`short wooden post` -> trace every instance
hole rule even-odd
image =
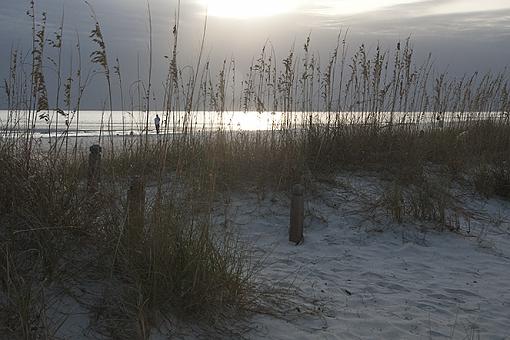
[[[132,177],[127,197],[127,235],[128,247],[133,250],[142,240],[144,225],[145,199],[145,191],[143,179],[139,176]]]
[[[304,213],[304,187],[299,184],[293,186],[292,191],[291,209],[290,216],[289,241],[294,242],[298,244],[303,241],[303,235]]]
[[[98,191],[100,180],[101,158],[101,153],[102,149],[99,145],[95,144],[90,147],[88,174],[88,192],[94,193]]]

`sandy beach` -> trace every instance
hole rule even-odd
[[[331,180],[314,182],[313,191],[305,193],[305,220],[304,243],[296,245],[288,241],[290,199],[286,194],[268,192],[262,196],[257,190],[234,192],[216,201],[213,213],[217,233],[228,231],[236,233],[252,252],[253,262],[262,261],[262,268],[257,280],[275,291],[285,292],[285,303],[276,305],[278,315],[255,314],[247,320],[251,330],[242,336],[249,339],[509,339],[509,329],[510,292],[507,287],[510,276],[510,203],[497,199],[484,199],[470,192],[458,191],[459,203],[458,228],[455,232],[439,230],[430,223],[408,220],[401,224],[395,223],[377,203],[386,183],[366,173],[342,173]],[[90,331],[91,321],[81,306],[66,299],[58,308],[69,311],[69,317],[57,334],[62,338],[83,339],[98,335]],[[178,326],[165,322],[158,330],[154,330],[150,339],[165,339],[169,336],[185,339],[197,339],[205,334],[190,325]],[[148,187],[148,192],[154,192],[154,188]]]
[[[496,199],[484,200],[468,194],[463,197],[461,207],[464,212],[458,233],[440,232],[420,221],[408,221],[400,225],[388,219],[381,209],[372,205],[380,195],[381,181],[361,174],[344,174],[336,177],[333,184],[318,183],[315,193],[307,195],[304,244],[297,246],[288,242],[288,198],[280,195],[270,195],[261,201],[253,194],[238,194],[229,208],[233,215],[232,223],[240,228],[242,237],[268,256],[263,278],[272,284],[286,286],[290,280],[297,289],[294,309],[288,310],[286,319],[256,316],[257,330],[249,338],[301,339],[507,339],[510,335],[508,327],[510,323],[510,292],[507,287],[510,264],[510,204]]]

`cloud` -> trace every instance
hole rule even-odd
[[[349,16],[355,14],[365,13],[385,8],[403,4],[420,2],[420,0],[359,0],[355,1],[341,0],[319,0],[315,1],[302,1],[300,8],[300,12],[305,14],[340,17]]]
[[[431,15],[451,14],[460,13],[472,13],[510,9],[510,3],[506,0],[483,0],[485,1],[473,0],[359,0],[355,1],[337,0],[327,0],[305,1],[301,0],[301,12],[307,14],[312,14],[338,18],[347,17],[356,14],[364,14],[387,12],[398,12],[399,15],[407,17],[417,17]]]
[[[387,7],[361,14],[346,16],[316,15],[314,19],[316,26],[336,28],[340,26],[348,27],[360,34],[373,34],[400,37],[404,35],[414,35],[441,38],[447,36],[476,40],[477,39],[488,39],[492,41],[499,41],[507,38],[510,34],[510,4],[506,8],[495,10],[483,10],[475,11],[476,7],[464,7],[462,11],[449,11],[438,10],[442,8],[455,8],[460,0],[429,0],[412,3],[403,4]],[[489,8],[499,5],[498,1],[488,0]]]

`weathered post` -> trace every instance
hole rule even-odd
[[[127,209],[127,240],[129,249],[133,249],[141,242],[143,233],[144,225],[145,199],[145,190],[143,181],[140,176],[132,176],[127,198],[128,202]]]
[[[301,184],[297,184],[293,186],[292,191],[291,209],[290,216],[289,241],[294,242],[297,244],[301,243],[303,240],[304,209],[304,188]]]
[[[101,155],[102,147],[101,149],[100,145],[95,144],[90,147],[89,161],[88,174],[88,190],[90,193],[94,193],[98,191],[99,183],[100,183]]]

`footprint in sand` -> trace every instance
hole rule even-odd
[[[445,292],[456,295],[460,295],[470,297],[481,297],[477,294],[473,293],[472,292],[460,289],[444,289]]]

